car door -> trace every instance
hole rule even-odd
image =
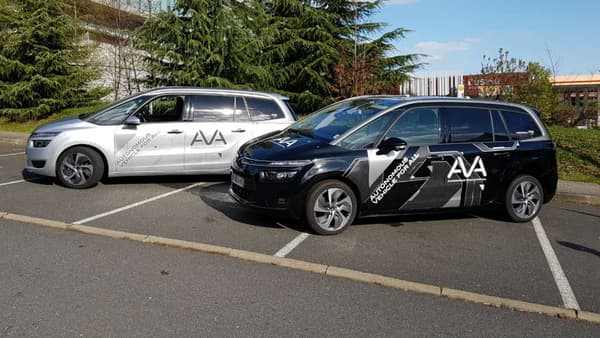
[[[186,129],[185,144],[185,170],[209,173],[227,173],[234,155],[241,144],[252,137],[252,131],[249,125],[249,118],[243,101],[231,94],[204,94],[191,96],[191,113],[193,120]]]
[[[473,207],[481,205],[495,199],[502,183],[504,172],[511,160],[516,144],[509,141],[507,133],[496,112],[486,107],[480,106],[447,106],[442,113],[445,132],[444,143],[430,148],[432,156],[439,156],[441,160],[447,163],[445,167],[450,169],[445,173],[444,188],[455,192],[451,198],[446,201],[442,200],[438,207],[444,208],[457,207]]]
[[[139,124],[125,124],[120,128],[116,129],[114,137],[115,147],[115,171],[119,174],[141,174],[145,173],[168,174],[182,172],[184,163],[184,143],[186,122],[181,119],[185,105],[185,97],[177,95],[165,95],[153,99],[137,110],[134,116],[139,118]]]
[[[437,176],[441,173],[437,159],[432,157],[428,147],[437,145],[441,139],[441,108],[436,106],[420,106],[406,109],[388,130],[382,140],[382,144],[394,139],[400,139],[406,143],[406,148],[393,153],[382,153],[378,150],[369,152],[369,161],[377,166],[369,171],[370,181],[376,182],[371,186],[368,209],[373,213],[396,213],[403,210],[416,210],[432,208],[438,204],[439,194],[436,190],[441,186]]]

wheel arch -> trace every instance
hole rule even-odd
[[[58,171],[60,167],[59,161],[62,155],[67,151],[73,148],[78,147],[83,147],[88,148],[97,152],[100,156],[102,160],[103,164],[103,178],[107,177],[109,172],[109,169],[107,157],[104,153],[105,152],[101,151],[99,147],[93,145],[87,144],[73,144],[63,149],[58,155],[56,159],[55,166],[55,173],[58,177]]]
[[[327,180],[337,180],[342,182],[350,187],[354,194],[357,202],[356,209],[356,213],[357,217],[360,215],[361,209],[362,200],[359,188],[352,180],[345,176],[340,172],[334,172],[317,176],[312,178],[306,182],[306,187],[305,191],[303,195],[305,196],[311,188],[320,182]]]

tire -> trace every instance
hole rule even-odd
[[[75,189],[85,189],[96,185],[102,177],[104,173],[104,161],[98,152],[90,148],[86,147],[78,146],[69,149],[62,153],[57,161],[56,170],[56,176],[61,185]]]
[[[332,235],[340,233],[352,224],[357,212],[357,200],[353,191],[349,186],[342,182],[337,180],[326,180],[317,183],[309,190],[305,206],[305,214],[306,220],[313,231],[322,235]]]
[[[544,200],[543,189],[540,183],[535,177],[527,175],[519,176],[512,181],[505,193],[505,206],[508,216],[515,222],[527,222],[536,217],[541,209]]]

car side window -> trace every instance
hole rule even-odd
[[[234,115],[235,96],[219,95],[194,95],[192,98],[192,113],[195,122],[229,122],[233,121]]]
[[[250,117],[254,121],[260,121],[276,119],[284,118],[285,117],[283,112],[277,103],[271,99],[260,98],[252,97],[245,97],[247,107]]]
[[[365,149],[374,147],[384,133],[398,114],[391,112],[380,117],[361,127],[345,138],[338,143],[338,146],[352,150]]]
[[[135,114],[140,120],[143,123],[151,123],[168,122],[181,121],[184,107],[184,97],[170,95],[172,96],[162,96],[154,99],[145,105],[139,110]]]
[[[235,102],[234,121],[249,121],[250,119],[246,106],[245,101],[243,97],[235,97]]]
[[[511,139],[521,140],[535,137],[543,135],[542,134],[538,126],[531,116],[528,113],[512,111],[502,110],[502,115],[509,131]]]
[[[446,107],[447,115],[447,125],[449,132],[448,143],[481,142],[490,142],[494,140],[493,135],[490,110],[483,108],[459,107]]]
[[[436,144],[439,142],[440,134],[440,126],[439,109],[427,107],[428,108],[417,108],[409,110],[403,113],[386,135],[385,139],[392,138],[398,138],[404,140],[409,145],[423,145]]]
[[[492,117],[494,133],[494,139],[496,142],[501,141],[508,141],[509,139],[509,135],[505,124],[500,115],[498,111],[494,110],[492,113]]]

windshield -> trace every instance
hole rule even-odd
[[[398,104],[401,100],[393,98],[369,98],[359,98],[352,100],[343,101],[326,107],[302,120],[297,122],[288,129],[307,136],[314,137],[330,141],[335,139],[350,129],[367,120],[382,111],[387,109],[392,106]]]
[[[84,119],[88,122],[100,125],[117,125],[122,123],[130,114],[138,109],[142,105],[147,101],[150,96],[140,96],[135,98],[123,101],[120,103],[118,102],[112,106],[102,111],[87,117]]]

